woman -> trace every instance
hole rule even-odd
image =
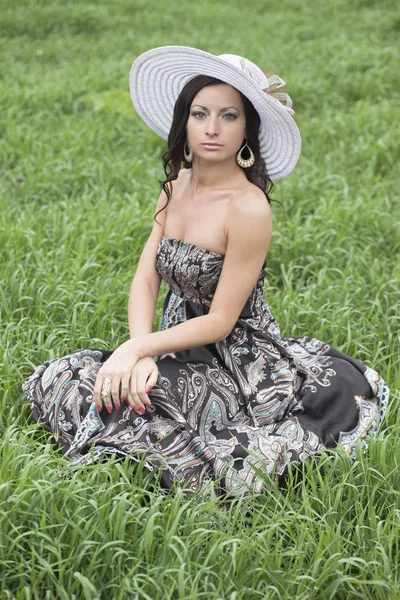
[[[283,338],[263,296],[266,256],[272,235],[272,219],[268,192],[275,181],[292,172],[300,153],[300,138],[290,97],[283,91],[285,83],[276,75],[267,76],[256,65],[237,55],[216,56],[194,48],[167,46],[145,52],[133,64],[130,75],[130,95],[139,116],[169,144],[164,159],[165,175],[151,234],[144,247],[131,288],[128,309],[130,338],[113,351],[82,349],[39,366],[24,385],[35,419],[52,431],[64,454],[78,464],[85,464],[107,451],[138,458],[145,454],[148,469],[161,468],[161,481],[167,489],[177,479],[186,490],[204,490],[208,481],[223,494],[261,492],[264,478],[256,470],[283,476],[291,465],[338,443],[353,455],[356,443],[378,429],[384,414],[389,390],[380,376],[372,369],[311,337]],[[162,278],[170,287],[164,301],[161,330],[152,333],[157,298]]]

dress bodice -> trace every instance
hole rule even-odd
[[[167,236],[163,236],[159,244],[156,259],[156,269],[160,276],[169,285],[169,290],[165,298],[161,330],[172,327],[190,318],[206,314],[209,312],[225,259],[224,255],[182,240],[177,239]],[[270,341],[283,355],[290,356],[290,352],[282,339],[279,327],[264,297],[265,261],[256,282],[240,314],[236,324],[227,338],[221,343],[230,344],[237,338],[242,345],[244,337],[250,330],[254,334]]]
[[[198,303],[210,307],[224,263],[225,255],[212,251],[188,242],[163,235],[159,245],[156,258],[156,269],[160,276],[169,286],[172,292],[183,299]],[[263,293],[266,260],[263,266],[250,297],[258,294]]]

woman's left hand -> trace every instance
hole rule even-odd
[[[140,358],[134,339],[130,339],[119,346],[103,364],[99,370],[94,388],[94,400],[99,411],[101,411],[103,403],[108,412],[111,413],[114,404],[115,408],[118,409],[122,399],[127,399],[130,385],[130,378],[134,367]],[[111,387],[108,395],[102,396],[103,385],[106,388],[105,381],[107,380],[111,381]]]

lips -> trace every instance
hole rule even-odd
[[[222,147],[222,145],[214,143],[210,143],[204,142],[206,143],[202,143],[203,146],[216,147]]]

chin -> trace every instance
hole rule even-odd
[[[224,147],[217,150],[211,150],[203,149],[203,148],[198,151],[197,156],[214,161],[215,160],[219,160],[223,159],[226,160],[229,156],[229,152],[227,152],[225,147]]]

